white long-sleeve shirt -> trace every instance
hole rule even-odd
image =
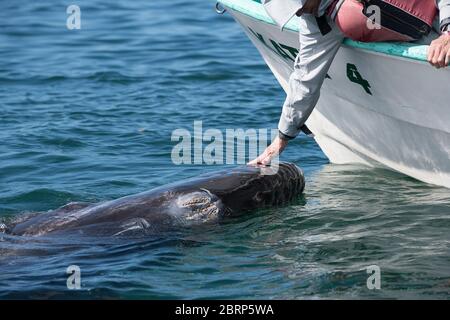
[[[436,0],[437,5],[439,9],[439,15],[441,29],[445,24],[450,24],[450,0]]]
[[[299,11],[308,0],[263,0],[264,5],[267,12],[272,19],[282,28],[283,28],[288,21]],[[332,3],[336,0],[322,0],[319,6],[318,16],[322,16],[331,3]]]
[[[300,23],[299,30],[300,44],[299,53],[294,65],[294,71],[291,75],[289,81],[289,88],[278,126],[281,136],[288,139],[296,137],[313,110],[320,96],[320,89],[333,60],[343,40],[344,36],[333,22],[329,20],[329,24],[332,30],[327,35],[322,35],[318,27],[314,16],[310,14],[304,14],[299,19]],[[267,12],[281,28],[284,26],[306,2],[308,0],[266,0],[264,4]],[[441,28],[445,25],[450,23],[450,0],[436,0],[436,4],[441,12],[439,18]],[[319,10],[320,17],[334,0],[322,0]]]

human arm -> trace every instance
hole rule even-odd
[[[332,31],[325,35],[322,35],[313,15],[305,14],[300,19],[300,51],[294,65],[294,70],[289,79],[289,87],[278,125],[279,135],[267,149],[256,159],[250,162],[250,164],[260,163],[267,164],[275,156],[279,155],[286,147],[289,140],[295,138],[313,110],[320,96],[320,89],[326,76],[330,66],[343,40],[343,34],[333,25]]]

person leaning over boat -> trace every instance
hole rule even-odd
[[[436,68],[446,67],[450,61],[450,0],[398,0],[394,1],[366,0],[265,0],[264,5],[267,12],[281,28],[295,15],[300,16],[299,37],[300,42],[299,53],[295,61],[294,70],[289,79],[289,88],[278,126],[279,134],[260,156],[253,160],[248,164],[269,164],[272,158],[281,153],[287,145],[289,140],[293,139],[305,128],[304,124],[313,110],[319,98],[320,89],[333,60],[344,38],[348,37],[354,40],[370,42],[379,41],[406,41],[417,40],[411,29],[408,24],[397,26],[397,30],[393,31],[385,28],[368,28],[368,16],[362,14],[363,2],[367,4],[376,3],[399,3],[411,7],[411,11],[415,14],[420,11],[418,21],[426,21],[431,19],[431,24],[439,8],[439,26],[441,34],[436,40],[432,41],[428,51],[428,62]]]

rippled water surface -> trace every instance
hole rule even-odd
[[[66,1],[1,1],[0,8],[0,214],[6,220],[27,211],[48,211],[72,201],[94,202],[117,198],[221,168],[208,166],[175,166],[171,161],[171,132],[178,128],[192,129],[194,120],[202,120],[204,128],[271,128],[276,126],[284,94],[250,42],[230,17],[215,15],[212,1],[161,0],[141,1],[76,1],[82,12],[81,30],[66,29]],[[67,238],[57,240],[4,236],[0,238],[0,298],[281,298],[431,298],[448,299],[450,295],[450,190],[427,185],[391,171],[361,167],[331,165],[312,138],[301,136],[284,153],[282,159],[296,163],[304,169],[307,181],[305,194],[288,207],[264,210],[223,223],[140,240]],[[82,290],[72,291],[66,288],[66,267],[77,264],[81,270]],[[377,264],[381,269],[381,290],[368,290],[366,267]]]

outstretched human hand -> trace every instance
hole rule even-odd
[[[444,33],[438,38],[431,42],[428,51],[428,62],[432,65],[437,68],[443,68],[449,65],[450,59],[450,34]]]
[[[263,164],[264,165],[269,165],[272,159],[281,153],[286,147],[288,143],[288,140],[284,140],[279,138],[280,137],[276,137],[269,147],[268,146],[262,154],[255,159],[249,162],[248,164],[251,165]]]

